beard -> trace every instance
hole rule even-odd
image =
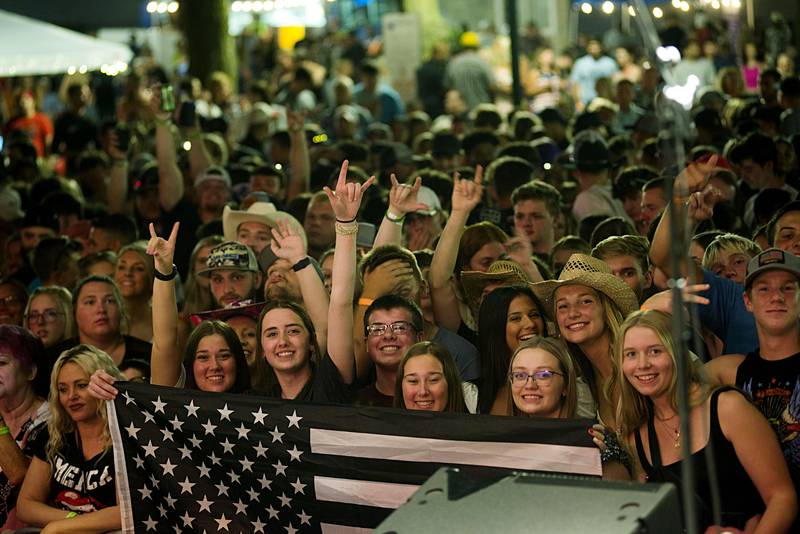
[[[266,301],[284,300],[294,302],[302,305],[303,303],[302,295],[293,289],[284,285],[274,285],[268,285],[265,289],[265,297]]]

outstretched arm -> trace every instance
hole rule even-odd
[[[156,131],[156,153],[159,175],[159,198],[161,207],[166,211],[171,211],[184,195],[183,177],[177,164],[175,141],[171,127],[170,113],[161,111],[161,102],[160,91],[151,91],[152,95],[150,104],[151,110],[155,117]]]
[[[356,374],[354,356],[353,335],[353,297],[355,285],[357,221],[347,223],[336,223],[336,240],[332,273],[332,282],[328,322],[330,327],[327,347],[329,355],[339,370],[345,383],[350,384],[354,381]],[[351,221],[357,217],[364,191],[371,186],[375,179],[374,175],[365,184],[349,183],[346,180],[348,162],[344,161],[341,168],[335,191],[331,191],[329,187],[324,188],[338,221]]]
[[[439,240],[431,264],[430,277],[431,295],[434,314],[437,324],[454,332],[458,330],[461,320],[457,298],[452,282],[460,240],[470,213],[480,202],[483,192],[483,187],[481,183],[483,170],[479,165],[476,169],[474,181],[463,179],[456,173],[453,180],[454,184],[451,213]]]
[[[152,310],[153,314],[153,340],[151,358],[151,384],[173,387],[178,382],[181,372],[181,356],[178,341],[178,320],[175,290],[175,278],[168,281],[156,279],[153,286]],[[158,272],[166,275],[173,272],[173,258],[180,222],[175,222],[168,240],[158,237],[151,222],[150,227],[150,238],[146,252],[154,257],[155,268]]]
[[[310,264],[296,272],[304,305],[315,327],[317,342],[320,347],[325,347],[327,342],[329,297],[322,280],[313,266]],[[293,266],[308,257],[302,234],[302,228],[290,226],[287,221],[278,221],[278,228],[272,228],[273,237],[271,247],[277,257],[285,259]]]
[[[390,175],[391,187],[389,194],[389,207],[382,221],[375,239],[373,247],[389,244],[402,245],[402,221],[407,214],[421,209],[426,210],[430,207],[417,201],[417,194],[421,185],[421,177],[416,177],[413,185],[399,184],[394,174]]]

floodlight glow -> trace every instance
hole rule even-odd
[[[679,9],[681,8],[681,0],[672,0],[672,2],[671,3],[674,8]]]
[[[652,13],[655,18],[659,19],[663,17],[663,11],[661,8],[657,6],[653,8]]]
[[[684,0],[680,2],[680,9],[685,12],[688,12],[690,9],[690,4],[685,0]]]
[[[628,12],[631,17],[635,17],[636,16],[636,12],[635,8],[631,5],[629,5],[628,8]]]
[[[689,75],[686,84],[682,86],[676,85],[670,86],[666,86],[663,90],[664,95],[668,98],[678,103],[686,109],[691,109],[694,99],[695,93],[700,84],[699,79],[696,75]]]
[[[659,59],[664,62],[678,62],[682,59],[679,51],[676,47],[672,46],[661,46],[656,49],[656,54]]]
[[[154,1],[152,1],[147,4],[146,9],[148,13],[155,13],[157,9],[158,5],[158,2]]]
[[[609,15],[613,13],[615,8],[615,7],[614,3],[609,0],[607,0],[602,4],[601,9],[605,14]]]
[[[591,14],[593,10],[592,6],[589,2],[585,2],[581,4],[581,11],[585,14]]]
[[[173,1],[168,3],[167,9],[168,13],[175,13],[178,11],[179,7],[179,3],[177,1]]]

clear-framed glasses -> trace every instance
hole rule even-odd
[[[34,312],[28,313],[25,318],[31,323],[38,323],[42,320],[46,323],[51,323],[55,322],[58,317],[64,314],[55,310],[46,310],[42,313]]]
[[[369,336],[380,336],[384,335],[388,327],[396,335],[401,335],[413,332],[415,329],[411,323],[404,321],[398,321],[390,324],[380,323],[373,323],[367,326],[366,329]]]
[[[509,374],[509,378],[512,385],[516,387],[520,387],[525,385],[529,378],[538,384],[546,384],[550,382],[555,375],[564,377],[563,373],[544,369],[536,371],[533,373],[528,373],[525,371],[514,371]]]

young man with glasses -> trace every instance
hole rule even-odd
[[[360,405],[384,407],[392,407],[398,365],[409,348],[423,338],[423,319],[419,307],[409,299],[395,295],[386,295],[375,299],[367,309],[364,316],[366,350],[374,365],[375,373],[374,382],[363,388],[357,393],[355,402]]]

